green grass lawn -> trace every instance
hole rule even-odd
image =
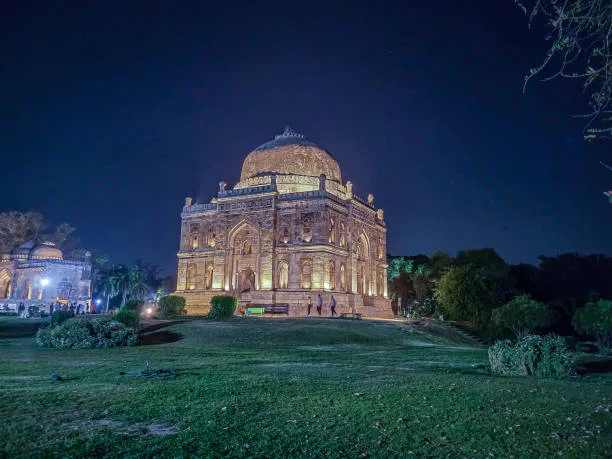
[[[31,335],[36,322],[13,318],[0,318],[0,389],[2,393],[0,433],[3,457],[47,456],[168,457],[194,456],[269,457],[301,456],[394,457],[420,456],[481,457],[600,457],[612,454],[610,375],[593,374],[562,381],[496,377],[489,374],[486,350],[396,324],[324,319],[293,320],[237,319],[224,324],[190,319],[148,332],[145,342],[158,343],[128,348],[63,351],[37,348]],[[179,376],[171,381],[127,377],[119,372],[141,369],[146,359],[152,368],[175,368]],[[52,382],[52,375],[59,375],[65,380]]]

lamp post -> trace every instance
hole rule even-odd
[[[41,279],[41,300],[44,300],[44,289],[49,283],[49,279],[45,278]]]

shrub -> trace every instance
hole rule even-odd
[[[433,316],[436,312],[437,306],[435,298],[433,296],[429,296],[424,299],[420,304],[418,311],[420,316],[429,317]]]
[[[600,352],[604,354],[608,354],[612,353],[612,301],[608,300],[598,300],[600,301],[590,303],[576,311],[572,321],[572,325],[578,333],[590,335],[595,338]]]
[[[172,316],[185,313],[185,298],[180,296],[170,295],[160,298],[159,302],[160,312],[160,316],[165,317]]]
[[[211,308],[209,312],[206,317],[211,320],[225,320],[230,318],[233,316],[237,306],[238,300],[235,296],[214,296],[211,300]]]
[[[129,328],[122,324],[114,321],[82,318],[72,318],[54,327],[47,327],[39,330],[36,337],[36,341],[39,346],[44,347],[63,349],[105,348],[121,346],[130,346],[136,344],[136,334],[133,328]]]
[[[499,331],[506,334],[511,334],[519,338],[535,330],[544,328],[552,324],[554,315],[553,310],[543,303],[531,299],[529,295],[516,296],[516,297],[504,305],[492,311],[492,318],[493,322]]]
[[[465,321],[471,321],[476,329],[481,330],[485,329],[489,321],[491,310],[499,305],[495,292],[494,286],[472,266],[454,266],[447,270],[437,283],[434,292],[434,296],[440,312],[446,320]]]
[[[527,376],[560,378],[570,376],[573,372],[573,358],[567,347],[564,339],[556,335],[539,336],[535,335],[527,335],[515,342],[507,340],[496,342],[488,351],[491,369],[494,374],[508,376]]]
[[[57,310],[59,311],[54,311],[51,317],[51,320],[50,325],[53,327],[61,324],[71,318],[74,317],[74,313],[72,311],[66,310],[67,311],[61,310]]]
[[[139,327],[140,316],[138,310],[129,310],[125,308],[121,308],[113,317],[113,320],[121,323],[128,327],[133,327],[136,331]]]
[[[126,302],[124,306],[122,306],[122,309],[125,309],[133,311],[139,311],[144,304],[144,301],[135,299],[131,299]]]

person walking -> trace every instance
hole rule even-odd
[[[20,317],[24,317],[25,306],[23,302],[20,302],[18,308],[18,316]]]
[[[336,301],[332,294],[332,296],[330,302],[331,314],[332,318],[334,316],[337,316],[336,309]]]
[[[318,294],[317,305],[317,311],[320,316],[322,312],[322,310],[323,300],[321,294]]]
[[[312,304],[312,300],[310,296],[308,297],[307,312],[307,316],[310,316],[311,312]]]
[[[50,316],[53,315],[54,307],[54,305],[52,301],[49,307],[49,314]]]

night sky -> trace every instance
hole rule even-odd
[[[521,91],[525,72],[540,63],[546,49],[544,25],[529,33],[525,16],[512,0],[493,2],[454,2],[276,2],[126,2],[9,2],[0,14],[0,130],[1,178],[0,211],[37,209],[55,224],[65,221],[76,227],[82,246],[109,254],[112,261],[130,263],[139,258],[161,265],[167,273],[175,272],[181,210],[186,195],[208,201],[216,192],[221,178],[233,185],[239,177],[242,161],[249,151],[280,133],[286,123],[333,153],[341,167],[344,180],[350,179],[361,197],[371,192],[386,214],[389,253],[407,255],[493,246],[509,262],[536,262],[539,254],[553,255],[564,252],[612,253],[612,208],[601,193],[612,186],[612,175],[598,161],[612,161],[612,142],[584,143],[581,132],[583,121],[570,117],[586,110],[579,82],[531,83],[525,96]]]

